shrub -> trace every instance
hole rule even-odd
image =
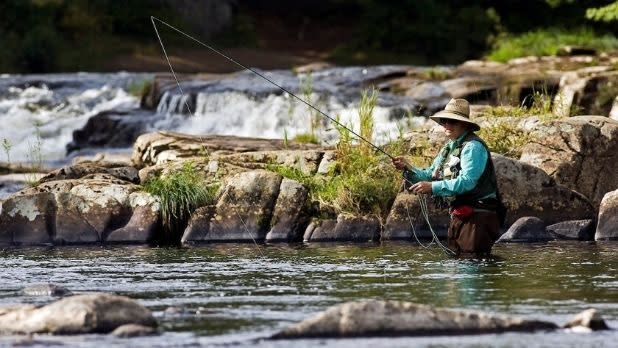
[[[618,49],[618,39],[610,35],[599,36],[593,30],[585,28],[581,28],[570,31],[564,29],[550,28],[548,29],[541,29],[524,33],[519,35],[501,35],[495,42],[493,50],[490,52],[487,58],[494,61],[505,62],[514,58],[534,55],[535,56],[555,55],[560,47],[566,45],[583,46],[603,50]]]
[[[498,153],[511,158],[519,158],[521,155],[523,146],[528,143],[533,139],[532,135],[526,130],[514,126],[505,121],[495,120],[491,125],[483,127],[477,134],[485,141],[491,152]]]
[[[165,244],[178,244],[184,230],[193,211],[199,207],[211,204],[214,202],[218,189],[218,185],[206,185],[204,179],[191,162],[186,162],[182,167],[167,174],[158,176],[144,184],[144,190],[149,193],[159,197],[161,205],[161,214],[163,226],[163,231],[162,242]]]

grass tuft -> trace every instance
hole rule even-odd
[[[214,203],[218,189],[218,185],[207,185],[202,177],[192,162],[186,162],[182,167],[165,175],[161,175],[150,180],[144,184],[144,190],[153,195],[159,197],[161,204],[161,215],[163,226],[163,236],[162,240],[163,244],[172,245],[178,245],[183,232],[193,211],[199,207]]]

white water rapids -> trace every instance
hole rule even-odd
[[[127,115],[139,123],[144,132],[163,129],[192,134],[214,134],[269,138],[292,139],[298,135],[314,132],[323,143],[332,144],[338,135],[333,123],[298,100],[250,74],[240,75],[219,81],[188,81],[192,84],[181,95],[175,85],[162,93],[157,110],[140,110],[140,100],[129,92],[133,85],[153,80],[153,74],[116,73],[112,74],[76,73],[41,75],[0,75],[0,119],[3,125],[0,129],[0,162],[25,163],[35,164],[40,161],[46,164],[56,165],[68,162],[67,146],[73,139],[73,132],[82,129],[91,118],[105,112]],[[358,108],[363,80],[401,68],[379,67],[373,70],[354,68],[337,68],[314,79],[314,92],[302,95],[302,79],[290,72],[273,72],[269,73],[285,82],[287,88],[359,134]],[[374,122],[373,142],[382,144],[397,137],[399,133],[414,124],[426,122],[424,117],[405,117],[411,106],[402,105],[399,97],[381,95],[373,112]],[[184,101],[190,101],[192,112],[187,111]],[[98,148],[98,152],[109,148]],[[123,151],[130,151],[129,145]]]

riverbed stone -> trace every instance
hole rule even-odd
[[[546,225],[544,221],[537,217],[523,217],[514,222],[510,227],[497,241],[497,243],[511,242],[512,243],[526,243],[543,242],[555,239],[546,229]]]
[[[23,306],[13,307],[7,310],[0,310],[0,332],[7,334],[29,334],[40,333],[63,334],[108,333],[120,326],[127,324],[137,324],[155,328],[158,324],[149,310],[127,297],[107,294],[87,294],[67,297],[39,308],[32,306]]]
[[[597,228],[595,234],[594,240],[618,240],[618,190],[614,190],[614,191],[607,193],[603,198],[600,205],[599,211]]]
[[[265,238],[265,242],[295,242],[302,241],[303,228],[305,227],[306,215],[305,209],[309,191],[307,187],[294,180],[283,178],[280,187],[271,222],[271,226]]]
[[[303,236],[304,242],[365,242],[378,241],[380,234],[380,224],[377,218],[371,217],[360,217],[344,214],[339,214],[336,220],[330,219],[313,221],[307,228]]]
[[[161,228],[161,209],[160,200],[156,197],[146,192],[132,192],[129,196],[129,205],[132,211],[131,216],[127,224],[120,228],[111,231],[108,235],[102,238],[107,243],[138,244],[143,244],[150,243],[154,241],[158,232]]]
[[[589,241],[594,239],[595,224],[595,220],[591,219],[586,219],[584,220],[579,220],[565,221],[547,226],[546,229],[552,236],[557,239],[572,240]]]
[[[135,324],[126,324],[120,326],[113,330],[110,334],[117,337],[124,338],[138,337],[147,336],[157,335],[158,331],[153,327]]]
[[[0,245],[47,245],[52,243],[52,235],[55,222],[55,215],[57,207],[52,193],[42,192],[41,193],[19,194],[12,196],[3,202],[0,217]]]
[[[367,301],[348,302],[337,305],[289,327],[271,336],[276,339],[343,337],[405,336],[452,335],[491,333],[498,333],[512,331],[521,331],[528,332],[553,330],[558,327],[554,323],[536,320],[531,320],[476,311],[452,310],[407,302],[371,300]]]

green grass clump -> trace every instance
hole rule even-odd
[[[153,86],[153,81],[151,80],[143,80],[139,81],[135,81],[130,84],[127,89],[127,90],[129,94],[140,98],[148,94],[151,90]]]
[[[384,221],[401,184],[401,176],[388,159],[365,142],[361,142],[347,129],[341,125],[334,125],[340,135],[336,151],[336,163],[331,167],[331,171],[324,175],[311,175],[303,173],[299,169],[286,166],[272,166],[268,169],[278,172],[283,176],[299,182],[308,187],[313,201],[319,202],[321,216],[328,216],[343,213],[348,213],[356,216],[373,215]],[[360,135],[372,143],[373,121],[372,113],[377,101],[377,91],[363,91],[359,108]],[[399,149],[404,147],[395,146]]]
[[[298,143],[311,144],[318,144],[319,140],[316,134],[312,133],[300,133],[293,137],[293,141]]]
[[[483,139],[489,148],[491,152],[497,153],[512,158],[518,158],[522,155],[523,146],[529,143],[534,139],[530,132],[510,124],[504,121],[494,121],[491,125],[483,127],[477,134]]]
[[[206,185],[204,179],[195,167],[193,163],[187,162],[182,167],[167,174],[158,176],[144,184],[144,190],[153,195],[159,197],[161,205],[161,215],[163,226],[163,235],[162,242],[165,244],[178,244],[184,230],[193,211],[199,207],[214,203],[218,189],[218,185]]]
[[[490,60],[501,62],[505,62],[514,58],[528,56],[538,56],[555,55],[560,47],[566,45],[581,46],[603,50],[618,49],[618,40],[615,36],[607,35],[599,36],[593,30],[586,28],[581,28],[573,30],[560,29],[556,28],[550,28],[548,29],[541,29],[524,33],[520,35],[505,35],[497,39],[492,50],[487,57]]]

